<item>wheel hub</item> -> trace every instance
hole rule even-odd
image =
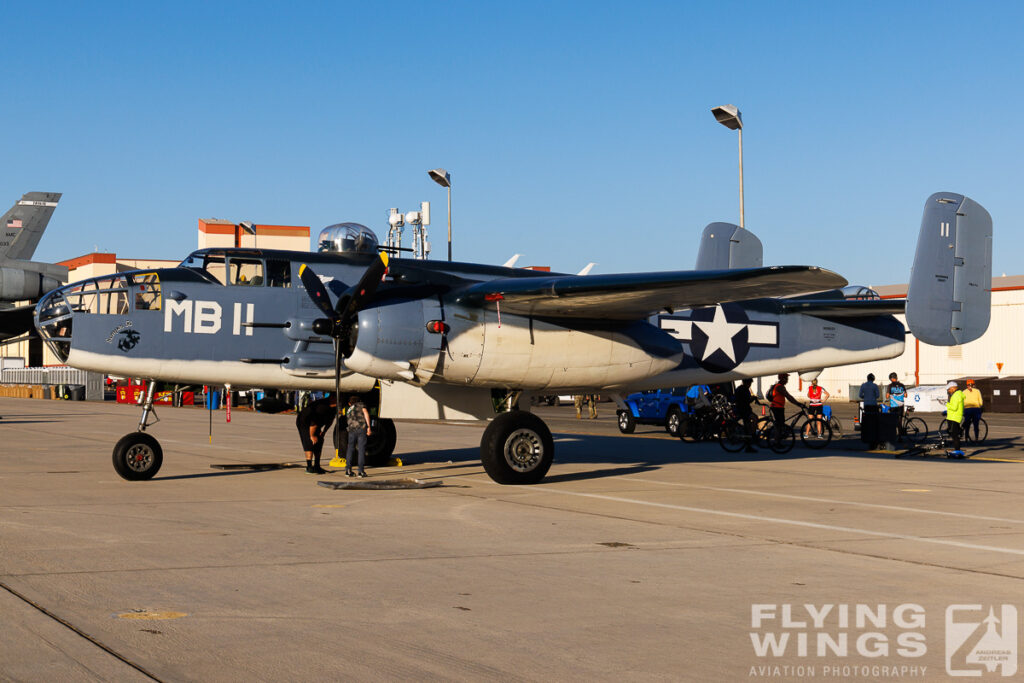
[[[522,428],[511,433],[505,442],[503,450],[504,457],[509,466],[514,470],[521,473],[529,472],[540,464],[543,454],[543,442],[537,433],[530,429]]]
[[[129,468],[138,472],[143,472],[147,470],[152,466],[154,455],[152,449],[145,445],[141,444],[137,444],[128,449],[126,460]]]

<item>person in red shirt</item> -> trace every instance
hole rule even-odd
[[[781,439],[782,431],[782,426],[785,422],[785,403],[787,400],[803,410],[805,406],[793,397],[786,388],[786,384],[788,381],[788,373],[779,373],[778,380],[769,390],[770,409],[773,417],[775,427],[773,439],[777,442]]]
[[[812,379],[810,385],[807,390],[807,395],[809,400],[808,411],[810,415],[822,418],[813,422],[818,437],[820,437],[822,432],[822,419],[824,401],[830,397],[830,393],[818,384],[817,379]]]

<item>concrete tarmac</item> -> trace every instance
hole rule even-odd
[[[576,421],[571,407],[538,409],[556,435],[556,462],[542,485],[509,488],[491,483],[477,460],[482,427],[398,422],[398,453],[405,467],[370,470],[373,478],[412,477],[445,482],[439,489],[340,492],[315,485],[317,480],[345,480],[340,473],[312,477],[299,468],[256,472],[211,470],[214,463],[299,461],[294,417],[235,410],[229,425],[222,410],[214,416],[212,445],[205,410],[163,408],[150,432],[164,446],[164,467],[151,482],[124,482],[111,469],[111,446],[138,423],[139,408],[110,404],[0,399],[0,679],[17,681],[164,680],[168,681],[475,680],[943,680],[958,672],[980,671],[972,653],[995,637],[1006,652],[1019,646],[1024,596],[1024,417],[989,415],[990,441],[967,461],[870,454],[852,437],[816,452],[798,447],[786,455],[725,453],[715,444],[685,444],[652,426],[625,437],[614,426],[613,405],[601,404],[601,419]],[[766,638],[788,636],[783,647],[760,649]],[[991,608],[1000,625],[984,624]]]

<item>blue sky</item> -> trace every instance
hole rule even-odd
[[[65,193],[35,257],[54,261],[101,249],[126,257],[180,258],[195,248],[197,218],[320,226],[347,220],[365,223],[383,236],[388,207],[412,210],[423,200],[432,201],[434,254],[445,257],[445,194],[424,173],[440,165],[452,171],[455,259],[499,263],[520,251],[520,265],[542,264],[567,272],[598,261],[596,272],[692,269],[700,230],[710,221],[738,221],[736,134],[713,122],[710,107],[733,102],[743,111],[747,226],[764,240],[766,263],[821,264],[865,285],[906,281],[925,198],[939,189],[965,193],[988,208],[995,222],[994,272],[1019,274],[1024,235],[1014,209],[1024,173],[1018,117],[1024,96],[1024,5],[1013,3],[634,2],[400,3],[11,3],[2,9],[9,36],[0,64],[6,94],[0,112],[7,163],[0,165],[1,205],[32,189]]]

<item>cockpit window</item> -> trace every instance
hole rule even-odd
[[[267,259],[267,282],[270,287],[291,287],[291,265],[289,261],[276,259]]]
[[[132,275],[133,286],[135,291],[135,308],[137,311],[148,310],[161,310],[161,297],[159,277],[156,272],[144,273]]]
[[[233,257],[229,259],[229,277],[228,282],[233,285],[252,286],[263,286],[264,282],[263,269],[263,264],[261,260],[250,258],[241,258]]]

